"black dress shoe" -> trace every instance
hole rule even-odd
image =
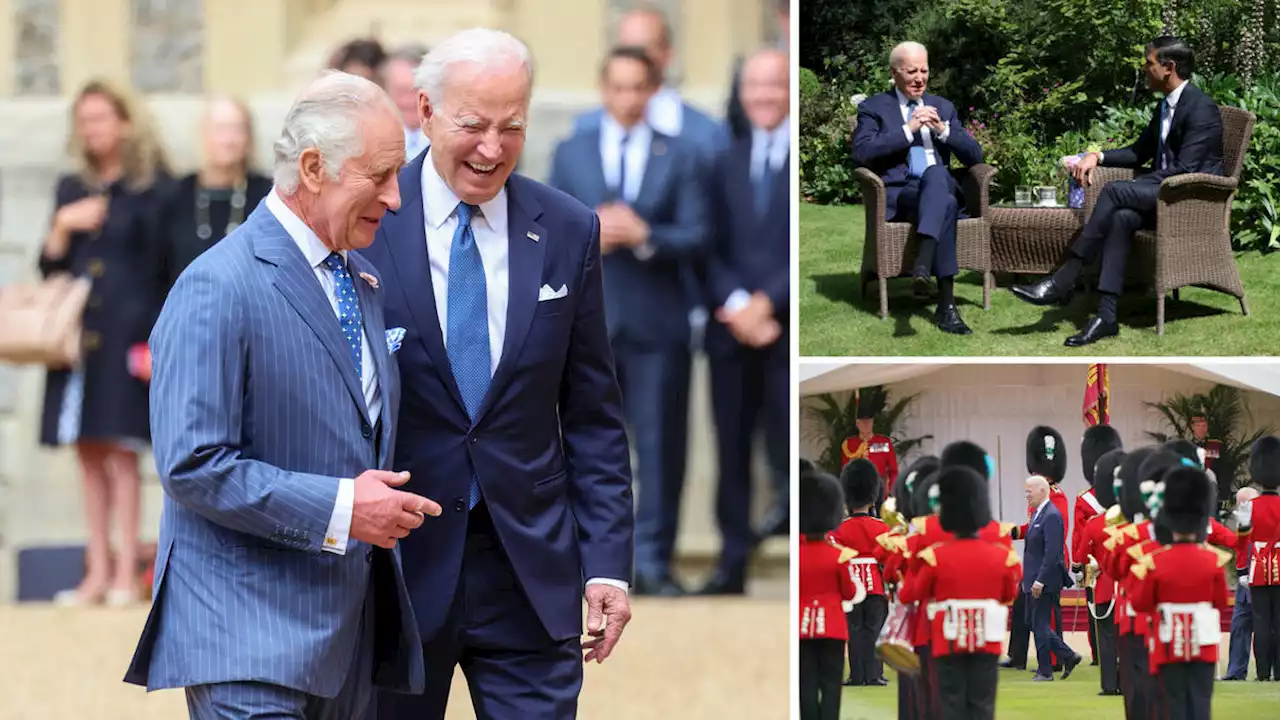
[[[1054,681],[1054,677],[1051,675],[1043,675],[1036,673],[1038,674],[1033,675],[1032,682],[1047,682]]]
[[[953,304],[948,305],[939,306],[935,313],[935,323],[938,329],[951,334],[966,335],[972,334],[971,330],[964,322],[960,316],[957,307]]]
[[[1080,654],[1076,654],[1073,658],[1067,659],[1064,663],[1062,679],[1067,679],[1076,667],[1084,660]]]
[[[880,677],[866,682],[864,686],[873,686],[882,687],[886,686],[890,683],[886,678]]]
[[[790,533],[790,514],[782,507],[776,505],[767,511],[758,531],[759,539],[776,536],[788,537]]]
[[[918,274],[913,276],[913,294],[916,299],[930,299],[936,296],[936,287],[933,282],[928,276]]]
[[[1013,294],[1019,298],[1034,305],[1043,306],[1068,303],[1072,296],[1072,288],[1060,286],[1055,280],[1053,275],[1050,275],[1031,285],[1016,285],[1012,287]]]
[[[1099,666],[1100,662],[1096,659],[1092,659],[1094,660],[1091,660],[1090,665],[1091,667],[1095,667]]]
[[[1019,664],[1015,664],[1011,659],[1007,659],[999,662],[999,667],[1006,669],[1026,670],[1026,666],[1025,663]]]
[[[716,596],[745,595],[746,572],[745,567],[732,569],[719,568],[713,576],[696,594],[703,596]]]
[[[677,582],[669,575],[660,576],[638,575],[633,590],[634,594],[640,596],[667,597],[679,597],[687,595],[688,591]]]
[[[845,687],[854,687],[863,685],[863,681],[857,680],[851,677],[847,677],[841,684]]]
[[[1099,696],[1118,696],[1122,695],[1121,690],[1103,690],[1098,693]]]
[[[1109,337],[1116,337],[1119,333],[1119,326],[1117,321],[1107,321],[1092,315],[1081,332],[1066,339],[1064,345],[1068,347],[1082,347]]]

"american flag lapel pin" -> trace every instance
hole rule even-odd
[[[537,242],[540,240],[540,236],[532,231],[527,231],[526,235],[531,241]]]

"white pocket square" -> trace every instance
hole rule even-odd
[[[539,291],[538,301],[540,302],[558,299],[567,296],[567,285],[561,285],[559,289],[553,289],[549,284],[544,284]]]
[[[395,354],[400,348],[406,333],[405,329],[401,327],[397,327],[386,330],[386,338],[389,354]]]

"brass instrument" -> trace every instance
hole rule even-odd
[[[1090,562],[1084,566],[1084,583],[1086,588],[1091,589],[1095,588],[1098,576],[1100,575],[1101,569],[1096,562]]]
[[[1113,527],[1124,524],[1128,522],[1122,512],[1118,503],[1108,508],[1105,514],[1105,521],[1107,526]]]
[[[896,509],[896,499],[892,497],[888,497],[882,504],[880,510],[880,517],[892,531],[897,531],[903,533],[907,532],[908,523],[905,517]]]

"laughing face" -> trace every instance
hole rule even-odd
[[[419,96],[423,128],[431,142],[430,156],[437,171],[457,197],[468,204],[478,205],[491,199],[502,189],[522,153],[531,88],[528,69],[515,60],[508,63],[484,68],[474,64],[462,63],[453,66],[446,73],[440,98],[430,98],[424,93]]]
[[[325,171],[321,154],[315,148],[304,151],[300,159],[301,181],[315,199],[308,207],[302,208],[303,218],[327,247],[334,250],[363,249],[372,244],[381,220],[386,211],[399,209],[398,172],[404,161],[404,138],[398,117],[389,110],[377,109],[361,120],[361,134],[364,150],[344,163],[337,179],[330,178]]]

